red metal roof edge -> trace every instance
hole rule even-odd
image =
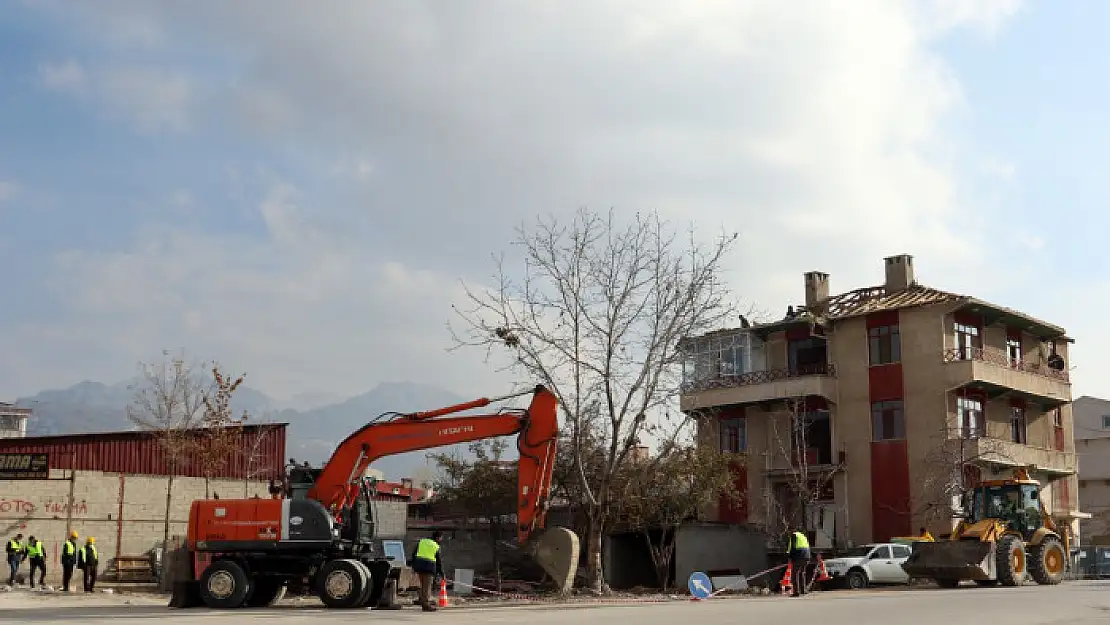
[[[122,438],[138,438],[148,436],[156,436],[159,432],[155,430],[124,430],[126,431],[79,433],[12,438],[0,438],[0,446],[9,445],[19,445],[57,442],[69,439],[93,440],[117,437]],[[284,429],[291,425],[287,422],[275,423],[251,424],[242,426],[244,430],[251,432],[261,431],[267,429]],[[198,430],[202,428],[189,428]]]

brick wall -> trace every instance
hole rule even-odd
[[[87,536],[94,536],[102,562],[101,571],[106,570],[109,561],[118,555],[129,556],[143,555],[161,544],[164,528],[168,477],[76,471],[73,481],[72,528],[80,533],[82,543]],[[50,480],[6,480],[0,483],[0,539],[6,541],[21,532],[26,537],[34,534],[46,546],[48,578],[60,576],[59,553],[66,536],[68,498],[70,487],[68,472],[52,471]],[[192,502],[205,497],[205,479],[178,477],[174,479],[170,517],[171,522],[170,535],[185,535],[189,509]],[[209,489],[223,498],[237,498],[256,495],[268,498],[268,482],[245,483],[241,480],[212,480]]]

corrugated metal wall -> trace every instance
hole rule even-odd
[[[71,469],[143,475],[167,475],[169,471],[164,447],[157,436],[149,432],[119,432],[115,433],[70,435],[13,439],[0,439],[0,453],[48,453],[51,469]],[[244,427],[238,453],[233,453],[225,464],[216,468],[208,477],[241,479],[248,478],[261,480],[284,475],[286,424],[264,424]],[[196,454],[191,454],[180,462],[175,475],[195,477],[205,477],[205,470]],[[198,432],[195,440],[204,441]]]

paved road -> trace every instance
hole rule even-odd
[[[877,625],[935,623],[946,625],[1063,625],[1110,622],[1110,582],[1073,582],[1054,587],[931,589],[818,593],[799,599],[768,597],[622,606],[557,606],[485,608],[454,607],[428,615],[411,608],[399,612],[333,611],[305,608],[279,608],[217,612],[202,610],[172,611],[160,605],[141,604],[119,605],[123,598],[115,598],[115,605],[91,605],[80,597],[18,601],[0,595],[0,622],[81,623],[136,625],[159,622],[165,625],[235,625],[239,623],[325,624],[412,623],[565,625],[572,618],[577,625],[622,625],[630,621],[640,625],[674,625],[683,623],[700,625],[767,624],[785,622],[795,625]]]

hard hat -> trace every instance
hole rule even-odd
[[[71,538],[78,538],[78,532],[75,530],[71,532]]]
[[[87,538],[87,542],[91,544],[91,543],[95,543],[95,538],[90,536],[90,537]]]

